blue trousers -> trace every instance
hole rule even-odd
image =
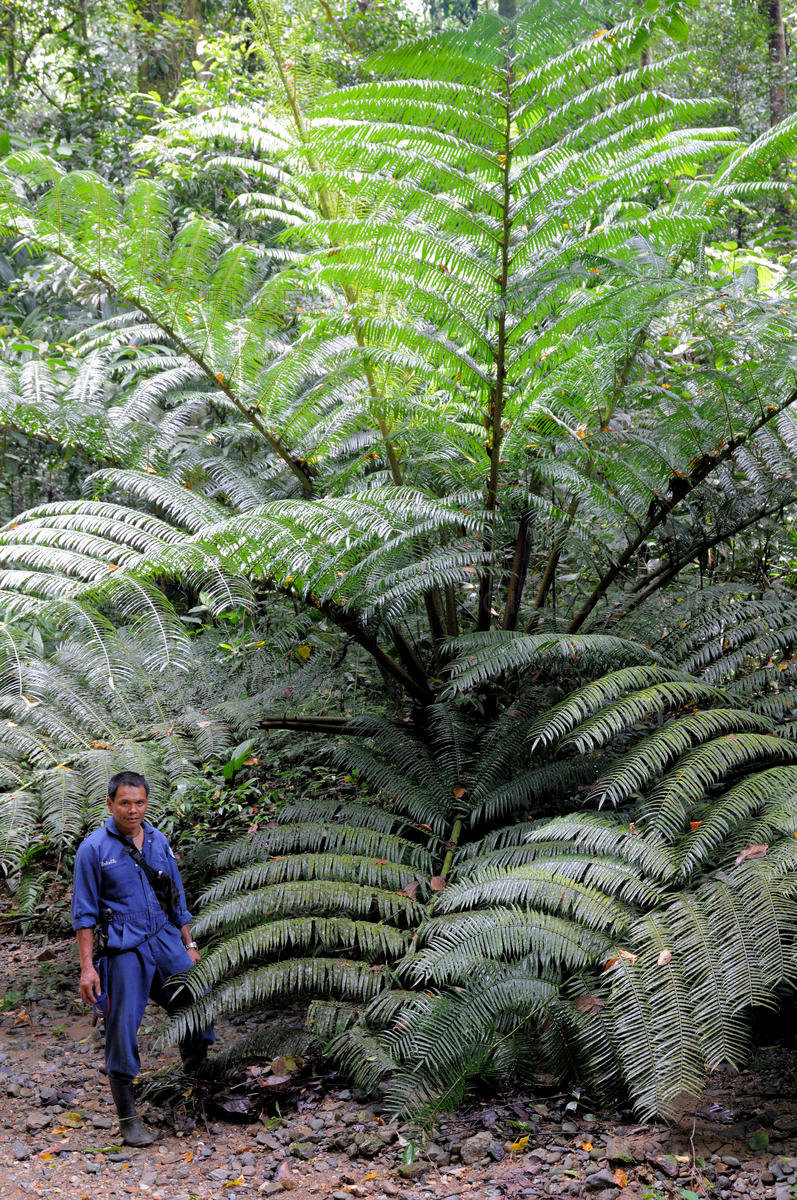
[[[105,1021],[105,1065],[109,1076],[132,1080],[141,1069],[137,1040],[138,1031],[148,1000],[152,999],[170,1013],[190,998],[180,986],[166,985],[169,977],[188,969],[193,964],[178,931],[173,925],[168,925],[131,950],[115,953],[104,958],[100,975],[103,990],[108,993],[109,1009]],[[215,1037],[212,1027],[183,1041],[182,1047],[190,1053],[199,1049],[202,1043],[214,1043]]]

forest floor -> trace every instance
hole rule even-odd
[[[758,1050],[750,1072],[715,1075],[700,1105],[685,1109],[674,1125],[638,1124],[627,1114],[585,1112],[579,1097],[542,1084],[536,1094],[497,1093],[443,1118],[432,1142],[408,1150],[406,1132],[388,1123],[378,1104],[347,1088],[335,1076],[299,1083],[268,1114],[235,1123],[212,1116],[200,1121],[143,1103],[141,1109],[157,1140],[150,1149],[119,1147],[118,1128],[102,1072],[102,1040],[77,996],[77,958],[72,940],[6,939],[0,972],[0,1192],[2,1200],[61,1195],[69,1200],[119,1200],[130,1195],[170,1200],[293,1195],[294,1200],[492,1200],[566,1196],[611,1200],[661,1200],[665,1197],[764,1197],[781,1200],[797,1196],[797,1042]],[[142,1055],[149,1071],[176,1060],[175,1050],[159,1053],[154,1045],[159,1021],[156,1010],[148,1010],[142,1032]],[[218,1031],[222,1049],[237,1031],[222,1024]]]

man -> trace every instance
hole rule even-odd
[[[134,1146],[148,1146],[154,1141],[137,1116],[132,1084],[141,1066],[136,1036],[149,997],[170,1011],[176,1007],[178,988],[166,984],[170,977],[199,961],[200,953],[191,936],[184,892],[174,855],[165,837],[145,820],[150,786],[144,776],[124,770],[109,781],[107,803],[110,814],[104,826],[90,834],[80,846],[76,855],[72,912],[80,959],[80,996],[88,1005],[101,1002],[105,1018],[105,1064],[124,1142]],[[185,1066],[194,1070],[206,1057],[208,1045],[215,1040],[212,1028],[183,1042],[180,1048]],[[94,929],[101,928],[106,948],[96,967],[93,959]]]

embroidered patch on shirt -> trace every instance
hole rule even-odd
[[[115,858],[110,858],[102,861],[100,865],[103,867],[117,864],[118,860]]]

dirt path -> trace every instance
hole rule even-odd
[[[155,1200],[183,1200],[292,1193],[297,1200],[393,1200],[436,1198],[487,1200],[566,1196],[613,1200],[658,1200],[666,1196],[797,1200],[797,1052],[779,1047],[759,1056],[755,1073],[715,1079],[702,1111],[688,1113],[675,1128],[634,1124],[628,1116],[584,1113],[568,1095],[496,1096],[443,1120],[432,1144],[418,1148],[411,1163],[404,1132],[388,1124],[378,1105],[347,1089],[306,1089],[292,1110],[248,1124],[175,1122],[171,1113],[143,1107],[157,1139],[153,1147],[140,1151],[118,1146],[118,1129],[102,1073],[102,1041],[76,996],[77,960],[71,939],[47,945],[28,939],[6,944],[0,975],[0,1192],[2,1200],[57,1195],[79,1200],[148,1196]],[[142,1040],[143,1058],[151,1070],[176,1057],[174,1051],[157,1056],[152,1047],[158,1023],[157,1010],[147,1011]],[[219,1028],[222,1047],[234,1031]]]

